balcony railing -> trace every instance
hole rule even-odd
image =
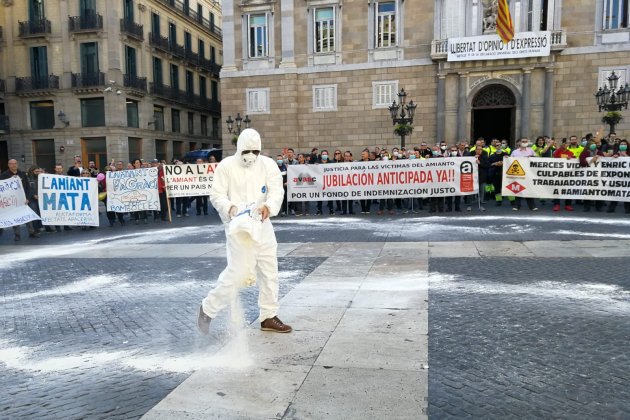
[[[221,70],[221,66],[210,60],[204,58],[200,58],[199,61],[199,66],[204,70],[205,70],[209,72],[216,77],[220,77],[219,76]]]
[[[124,74],[124,78],[123,82],[124,86],[145,92],[147,91],[147,77],[138,77],[134,75]]]
[[[99,86],[105,86],[105,74],[102,72],[97,72],[95,73],[72,73],[71,78],[72,88],[79,88]]]
[[[207,98],[203,98],[198,95],[179,90],[163,84],[157,83],[150,83],[150,93],[158,97],[183,104],[184,105],[193,108],[197,108],[214,113],[220,114],[221,110],[221,105],[219,101],[212,100]]]
[[[222,38],[222,30],[208,19],[201,16],[195,11],[189,8],[187,8],[185,4],[180,1],[176,0],[156,0],[168,6],[179,13],[181,15],[197,23],[205,28],[210,32],[214,34],[220,38]]]
[[[158,34],[150,33],[149,35],[150,45],[162,50],[182,59],[186,57],[186,51],[184,46],[178,44],[169,40],[169,39]]]
[[[20,77],[16,78],[16,92],[24,92],[40,90],[59,89],[59,76],[53,75],[38,77]]]
[[[10,128],[9,117],[5,115],[0,115],[0,133],[5,134],[9,133],[10,132]]]
[[[448,39],[440,39],[438,40],[433,40],[431,46],[431,59],[436,60],[446,59],[448,55]],[[566,32],[562,30],[555,30],[551,32],[551,50],[555,51],[564,49],[566,46]]]
[[[39,19],[41,20],[23,21],[19,21],[19,37],[23,38],[32,37],[44,36],[51,33],[51,22],[46,19]]]
[[[90,13],[83,16],[69,16],[69,32],[89,32],[101,30],[103,29],[103,19],[102,15],[94,13]]]
[[[121,32],[135,38],[139,40],[144,40],[143,29],[143,25],[139,24],[127,19],[121,19],[120,22]]]

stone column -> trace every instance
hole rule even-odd
[[[554,67],[547,67],[545,75],[545,88],[544,99],[543,134],[552,137],[553,135],[553,111],[554,109],[553,104],[554,94],[553,96],[554,80]]]
[[[446,140],[444,139],[445,133],[445,109],[446,105],[445,90],[445,82],[446,74],[438,74],[437,99],[437,136],[436,140],[439,141]]]
[[[295,60],[294,39],[294,4],[293,0],[281,0],[281,41],[282,59],[279,67],[283,67],[296,68]]]
[[[467,113],[466,101],[467,79],[468,73],[459,73],[458,86],[458,101],[457,124],[457,141],[461,140],[469,137],[466,134],[466,111]],[[440,141],[442,139],[437,139]]]
[[[530,134],[530,112],[531,102],[530,98],[531,84],[531,74],[532,68],[524,68],[523,71],[523,77],[522,79],[523,83],[522,87],[521,108],[521,132],[520,130],[521,137],[525,137],[529,138]]]
[[[223,36],[223,59],[222,72],[232,72],[237,71],[235,60],[236,53],[235,48],[235,32],[234,9],[234,0],[222,0],[222,20],[223,26],[222,30]]]

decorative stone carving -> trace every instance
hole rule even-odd
[[[508,82],[519,89],[520,91],[521,85],[521,77],[520,75],[510,74],[502,74],[498,76],[498,77]]]
[[[488,108],[502,106],[516,106],[516,101],[514,95],[507,87],[497,84],[493,84],[484,88],[477,94],[473,100],[472,105],[473,108]]]
[[[496,25],[498,13],[498,0],[482,0],[483,8],[483,33],[491,33],[496,32]]]
[[[469,92],[473,90],[475,87],[484,82],[491,79],[489,75],[482,75],[480,76],[471,76],[469,79],[470,84],[469,85]]]

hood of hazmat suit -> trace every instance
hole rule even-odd
[[[277,215],[281,208],[284,196],[284,191],[282,175],[275,160],[261,154],[252,153],[261,150],[261,135],[255,130],[250,128],[242,131],[238,138],[236,153],[223,159],[216,167],[210,192],[210,200],[224,223],[229,223],[231,219],[229,212],[233,205],[237,210],[237,214],[254,207],[267,206],[271,217]]]

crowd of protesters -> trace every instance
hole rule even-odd
[[[468,140],[452,144],[441,142],[430,145],[425,141],[412,148],[394,147],[389,150],[385,147],[364,148],[357,160],[351,151],[336,149],[331,152],[326,149],[313,148],[310,153],[297,153],[289,147],[275,157],[285,182],[285,200],[280,216],[322,215],[325,202],[286,202],[286,178],[288,165],[331,164],[342,162],[414,159],[436,159],[448,157],[475,157],[478,168],[479,194],[474,196],[427,197],[369,200],[334,200],[326,202],[327,215],[371,214],[374,210],[377,214],[418,213],[427,208],[429,213],[461,212],[464,207],[469,212],[475,209],[485,211],[484,205],[491,201],[500,207],[505,201],[501,194],[503,173],[503,158],[507,156],[522,157],[541,157],[579,160],[581,167],[589,166],[589,157],[596,161],[601,157],[627,157],[629,143],[613,133],[603,139],[590,133],[579,139],[574,135],[560,141],[544,136],[539,136],[532,142],[526,138],[520,138],[512,148],[506,140],[478,138],[472,146]],[[66,170],[61,163],[54,166],[54,174],[82,177],[94,177],[98,180],[99,198],[107,205],[106,172],[153,167],[158,167],[158,188],[161,211],[143,211],[127,213],[106,212],[110,228],[117,222],[123,227],[126,223],[126,216],[136,224],[147,223],[152,218],[155,222],[168,221],[173,213],[175,217],[188,217],[192,212],[192,203],[197,216],[208,215],[208,196],[167,199],[163,168],[165,161],[135,159],[130,162],[112,161],[100,171],[92,160],[84,167],[80,156],[74,156],[74,165]],[[16,176],[21,179],[28,205],[39,215],[37,176],[46,170],[34,164],[25,172],[19,170],[17,160],[11,159],[8,163],[8,169],[0,174],[0,179],[6,179]],[[25,224],[31,238],[39,237],[41,231],[57,232],[74,229],[69,226],[43,226],[40,220]],[[586,213],[593,207],[598,211],[615,212],[618,201],[584,200],[580,201]],[[544,197],[536,198],[524,198],[530,211],[538,211],[536,200],[543,204],[547,201]],[[521,209],[521,197],[508,196],[507,200],[515,212]],[[572,200],[564,200],[564,211],[574,211]],[[552,210],[556,212],[562,209],[560,200],[554,198]],[[13,228],[15,241],[21,240],[20,225]],[[630,213],[630,203],[623,202],[625,213]],[[184,164],[182,160],[172,159],[171,164]],[[210,162],[216,162],[215,157],[210,155]],[[82,231],[95,227],[81,227]],[[206,163],[201,158],[196,163]]]

